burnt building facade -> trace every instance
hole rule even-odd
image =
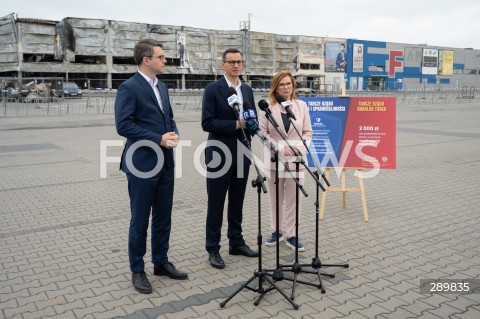
[[[468,85],[480,86],[480,50],[450,49],[456,53],[452,59],[469,56],[460,62],[452,60],[454,70],[451,75],[443,73],[441,78],[420,73],[418,80],[410,73],[414,71],[408,58],[411,50],[391,59],[389,47],[394,47],[398,50],[412,46],[405,44],[374,43],[349,39],[296,35],[284,35],[256,32],[247,29],[230,31],[202,29],[192,27],[67,17],[59,21],[18,18],[13,13],[0,18],[0,78],[59,78],[75,82],[83,88],[117,88],[120,83],[136,72],[137,68],[133,60],[133,49],[136,42],[143,38],[151,38],[162,42],[168,63],[161,77],[172,89],[201,89],[208,83],[222,75],[221,56],[225,49],[232,47],[240,49],[245,59],[243,79],[257,89],[268,88],[273,74],[280,69],[288,69],[294,74],[302,89],[311,90],[338,92],[342,82],[350,90],[366,90],[374,88],[395,89],[422,87],[429,84],[447,83],[451,85],[462,85],[465,80]],[[343,67],[335,67],[335,49],[345,46],[347,64]],[[439,49],[433,46],[417,46],[418,50]],[[360,45],[366,50],[361,55],[357,52]],[[416,57],[422,62],[416,67],[422,69],[423,57]],[[390,72],[393,65],[396,77],[392,78]],[[382,80],[386,85],[373,85]]]

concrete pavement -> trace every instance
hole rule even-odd
[[[260,294],[244,289],[222,308],[218,305],[258,269],[258,259],[228,255],[225,225],[222,234],[222,254],[227,268],[218,271],[209,265],[204,247],[206,206],[205,178],[195,169],[194,158],[201,155],[200,144],[206,140],[206,134],[201,129],[199,112],[177,112],[176,117],[183,141],[191,141],[191,146],[184,146],[181,161],[177,157],[177,168],[181,169],[181,178],[176,179],[170,259],[178,268],[189,273],[189,281],[180,281],[154,276],[148,252],[146,259],[147,272],[155,292],[146,296],[133,290],[128,264],[127,241],[129,209],[126,179],[115,164],[107,164],[107,178],[100,178],[100,140],[124,140],[116,134],[112,115],[0,118],[0,318],[308,318],[435,318],[480,319],[480,294],[420,294],[420,279],[480,279],[480,124],[480,106],[476,104],[403,105],[397,108],[397,170],[383,170],[376,178],[365,180],[370,222],[364,222],[359,194],[348,194],[346,209],[342,208],[340,194],[328,194],[324,219],[320,221],[320,257],[323,263],[349,263],[350,268],[321,268],[336,275],[335,279],[324,278],[326,293],[322,295],[317,288],[301,284],[296,287],[295,300],[301,307],[295,311],[280,293],[272,291],[255,307],[254,302]],[[308,264],[315,253],[315,187],[308,179],[304,189],[310,194],[304,201],[300,222],[300,238],[307,250],[299,254],[300,262]],[[256,249],[258,231],[257,192],[248,185],[244,211],[244,235],[249,245]],[[267,195],[262,195],[262,233],[264,241],[271,232]],[[263,268],[275,268],[275,249],[262,245]],[[291,264],[295,253],[281,242],[280,254],[281,264]],[[289,296],[292,288],[291,282],[285,280],[277,283]],[[109,147],[107,156],[120,156],[122,147]],[[302,281],[315,282],[315,275],[300,274]],[[347,178],[349,184],[357,186],[355,178],[350,174]],[[258,155],[261,147],[256,137],[255,150]],[[332,176],[331,183],[338,186],[339,180]]]

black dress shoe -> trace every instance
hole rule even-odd
[[[225,264],[222,258],[219,253],[220,252],[211,252],[213,253],[209,253],[209,259],[210,263],[214,268],[221,269],[225,268]]]
[[[188,279],[188,274],[183,272],[181,272],[175,269],[175,266],[170,262],[165,263],[167,264],[161,265],[154,265],[154,275],[159,276],[165,275],[173,279],[181,280]]]
[[[259,253],[252,250],[246,245],[242,245],[244,246],[235,247],[235,248],[230,247],[229,250],[229,254],[232,255],[242,255],[248,257],[258,257],[259,255]]]
[[[141,293],[151,293],[152,291],[152,287],[145,273],[146,272],[141,272],[137,273],[132,273],[132,282],[134,286],[135,290],[136,290]]]

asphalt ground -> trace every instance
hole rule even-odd
[[[154,290],[151,295],[139,294],[132,288],[127,251],[127,237],[130,213],[126,179],[116,163],[106,164],[106,178],[100,178],[101,143],[122,143],[123,139],[116,134],[113,115],[87,115],[19,117],[0,118],[0,318],[326,318],[480,318],[480,293],[464,292],[420,292],[420,279],[431,279],[439,283],[451,279],[473,283],[480,278],[480,104],[463,104],[413,105],[397,107],[397,170],[383,170],[376,177],[365,180],[369,222],[364,222],[360,197],[357,193],[347,194],[347,208],[342,208],[341,194],[328,193],[324,218],[319,223],[319,256],[323,264],[349,263],[350,268],[322,267],[322,271],[336,274],[334,278],[322,276],[326,293],[311,285],[300,283],[295,287],[294,302],[301,306],[296,311],[280,292],[272,290],[255,306],[259,292],[243,289],[221,309],[220,304],[259,269],[258,259],[228,255],[225,224],[223,230],[221,252],[227,267],[221,271],[210,267],[204,246],[206,209],[205,179],[196,166],[207,136],[201,129],[199,112],[176,112],[176,119],[183,141],[192,145],[183,147],[182,157],[177,154],[177,171],[169,259],[180,269],[189,272],[188,282],[153,276],[149,250],[146,257],[146,271]],[[315,186],[308,177],[304,188],[309,195],[304,201],[300,219],[300,240],[307,249],[299,254],[299,262],[309,264],[315,255]],[[257,191],[248,185],[244,210],[244,236],[251,247],[257,249],[258,227]],[[261,194],[261,234],[264,240],[271,234],[268,196]],[[262,245],[262,269],[276,269],[276,249]],[[296,257],[283,241],[280,245],[280,264],[291,265]],[[317,276],[302,271],[297,278],[311,284],[319,283]],[[292,281],[284,280],[275,282],[289,297],[292,292]],[[106,149],[109,157],[120,156],[122,147],[111,146]],[[349,170],[346,182],[353,187],[358,186],[358,181]],[[254,150],[260,155],[261,143],[255,137]],[[334,173],[329,179],[334,187],[339,180]],[[292,276],[292,272],[284,271],[285,278]],[[258,279],[253,279],[252,287],[258,285]]]

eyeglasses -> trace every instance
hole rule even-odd
[[[157,58],[161,61],[166,61],[165,55],[161,55],[159,56],[150,56],[150,58]]]
[[[283,88],[292,86],[292,83],[290,82],[286,83],[282,83],[278,85],[280,88]]]
[[[237,65],[242,66],[243,62],[244,61],[239,60],[237,61],[224,61],[224,63],[228,63],[229,65],[233,67],[234,66],[236,65],[234,64],[239,64]]]

